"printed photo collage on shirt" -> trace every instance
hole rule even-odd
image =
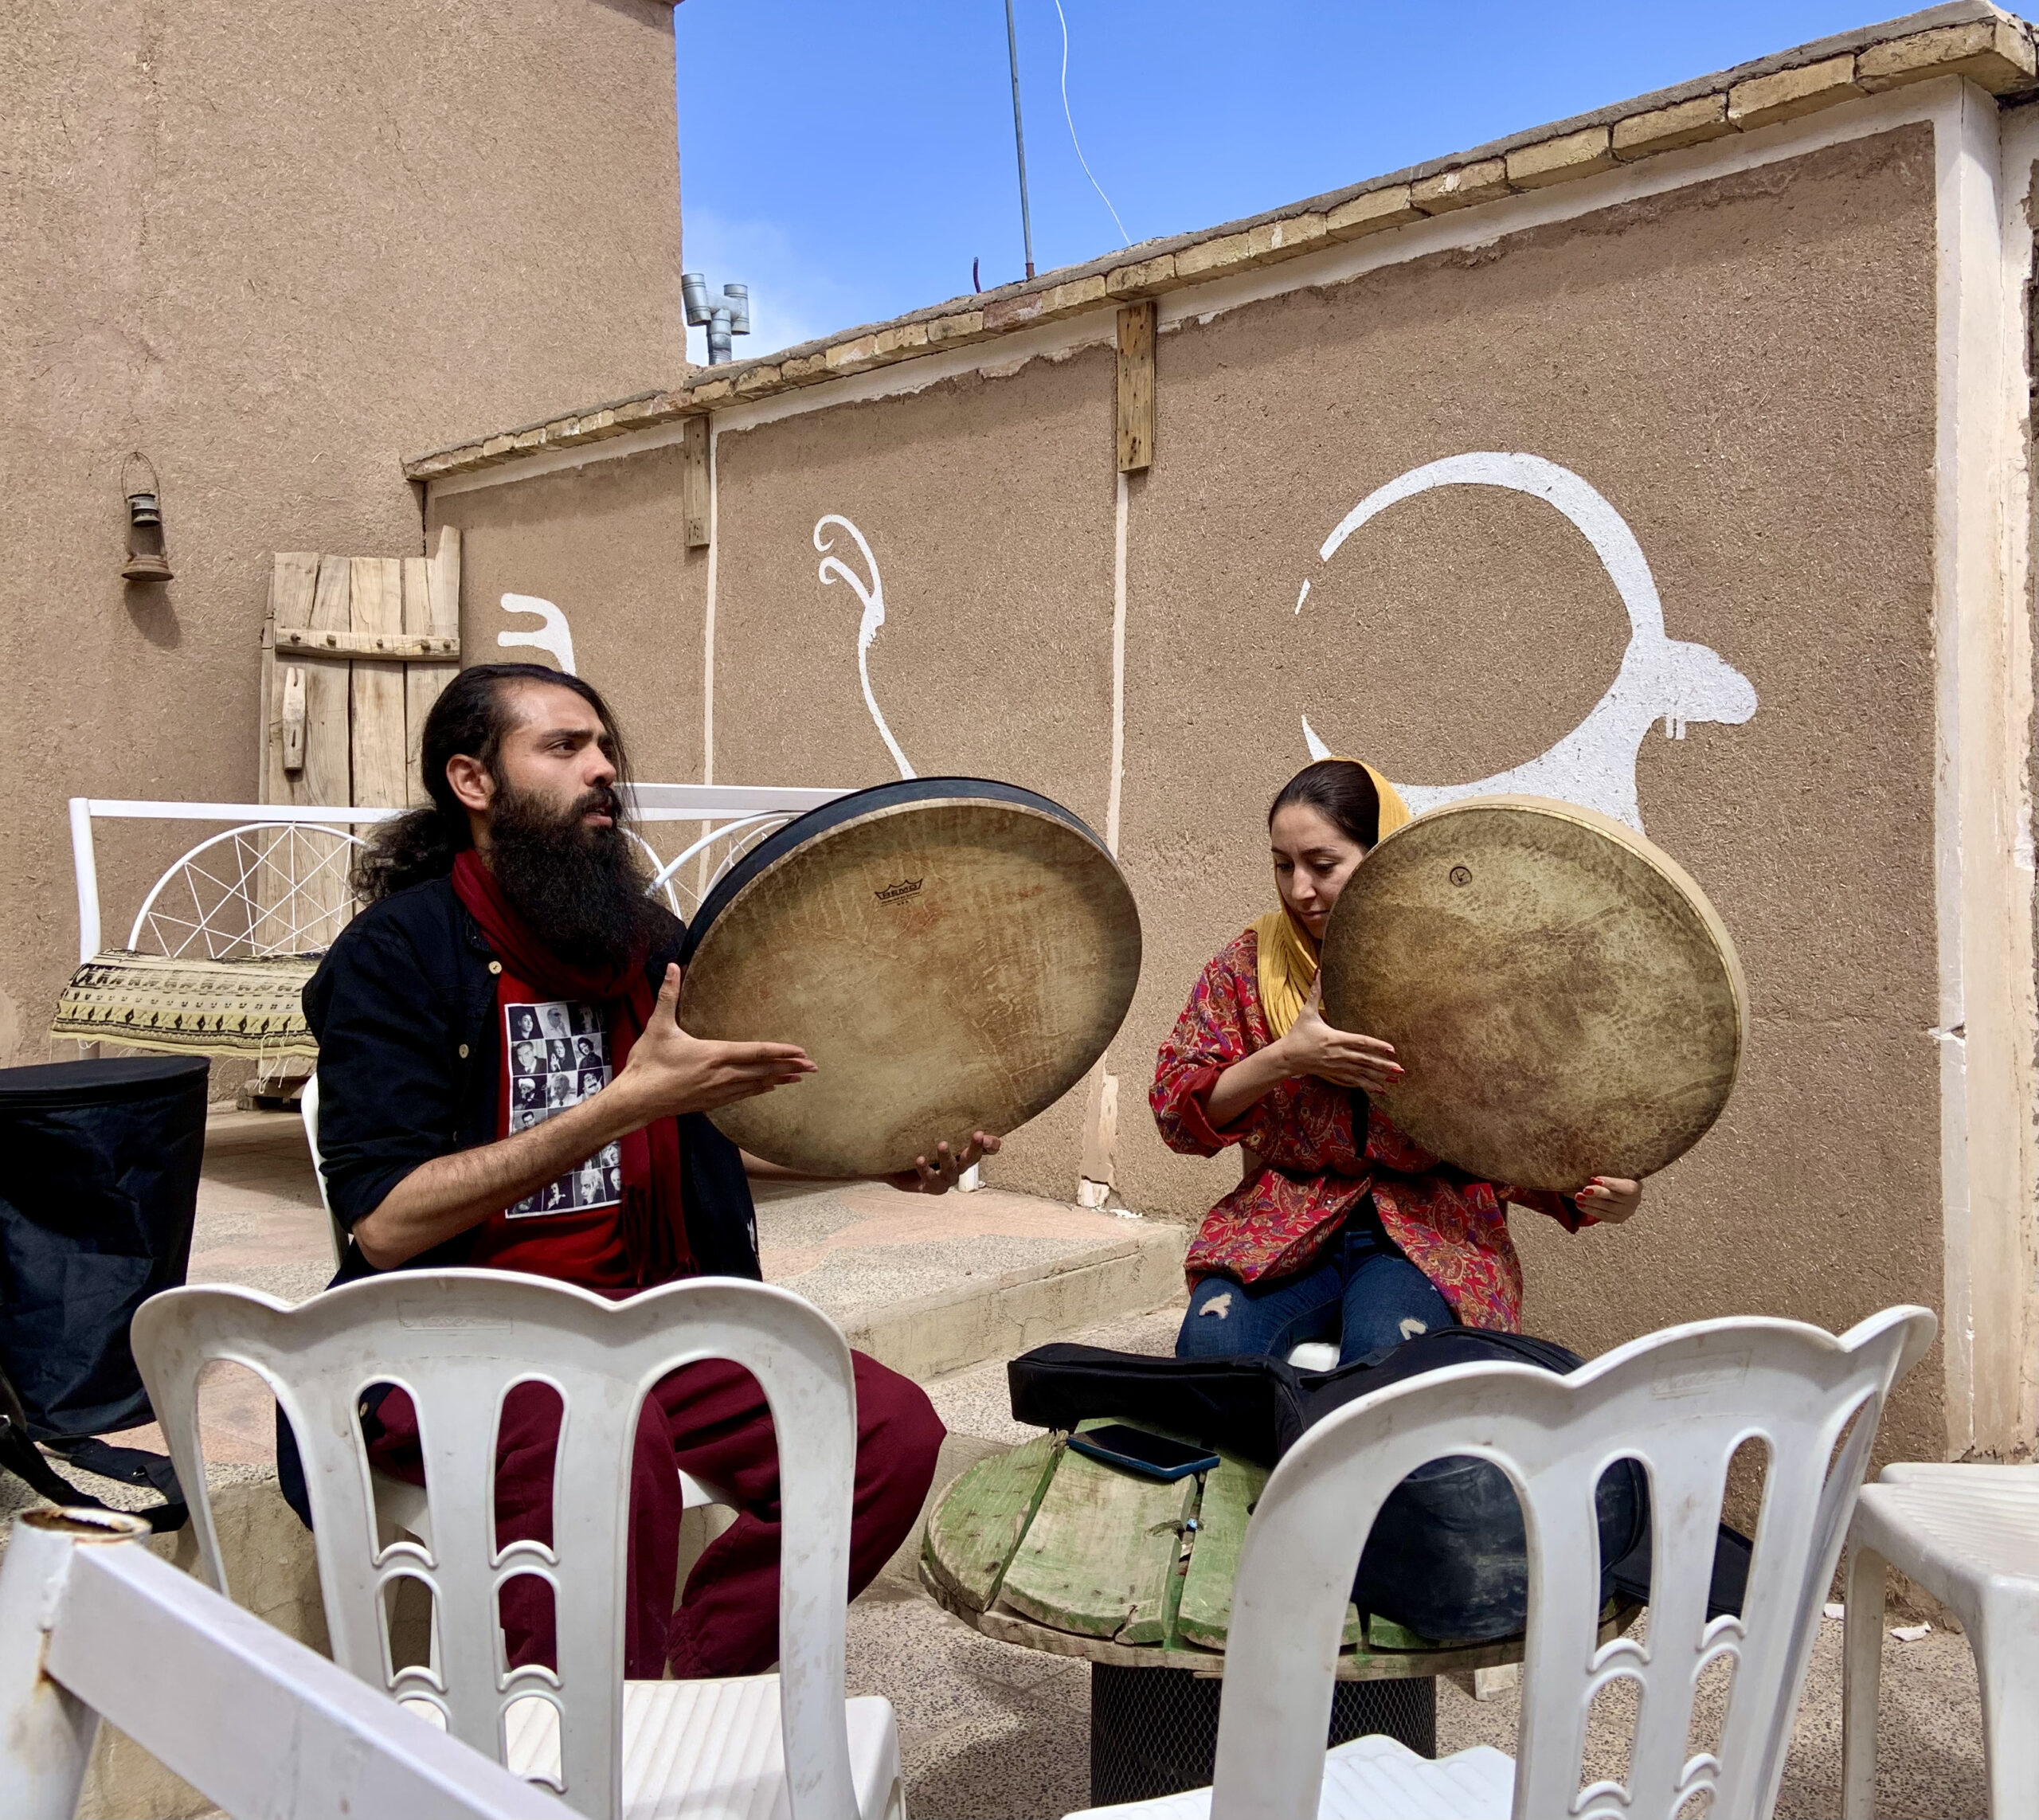
[[[509,1070],[509,1123],[511,1133],[530,1128],[581,1103],[605,1086],[611,1078],[607,1034],[597,1007],[562,1000],[505,1005],[505,1055]],[[585,1162],[505,1211],[508,1218],[529,1218],[616,1206],[621,1198],[620,1146],[613,1141]]]

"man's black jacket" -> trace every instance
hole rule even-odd
[[[342,933],[302,994],[307,1020],[319,1045],[319,1140],[328,1200],[342,1223],[351,1228],[412,1171],[429,1159],[496,1141],[503,1039],[492,952],[447,879],[409,888],[365,910]],[[753,1205],[738,1149],[701,1114],[679,1117],[683,1198],[690,1249],[702,1273],[760,1278]],[[675,918],[655,943],[646,968],[655,988],[678,953],[684,928]],[[464,1237],[409,1261],[415,1268],[460,1263],[466,1247]],[[350,1246],[339,1282],[373,1274],[357,1247]]]

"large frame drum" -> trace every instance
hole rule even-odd
[[[790,823],[745,856],[709,894],[689,933],[679,1023],[700,1038],[789,1042],[805,1048],[818,1071],[796,1085],[725,1107],[712,1115],[723,1132],[757,1156],[805,1172],[832,1176],[880,1175],[904,1169],[945,1139],[959,1152],[976,1128],[1004,1135],[1045,1110],[1082,1078],[1113,1036],[1130,1003],[1141,958],[1139,921],[1132,894],[1108,849],[1079,819],[1048,799],[1009,785],[974,778],[910,779],[845,796]]]
[[[1382,840],[1344,885],[1326,928],[1322,946],[1323,1013],[1331,1024],[1391,1042],[1407,1076],[1376,1096],[1387,1114],[1416,1142],[1479,1177],[1508,1185],[1575,1192],[1595,1174],[1642,1179],[1683,1154],[1715,1122],[1731,1093],[1747,1034],[1747,992],[1731,937],[1701,890],[1676,862],[1634,831],[1591,809],[1538,797],[1470,798],[1422,815]]]

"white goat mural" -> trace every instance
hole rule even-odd
[[[496,638],[499,648],[533,648],[550,654],[566,674],[576,674],[574,652],[570,631],[565,614],[554,603],[540,597],[507,592],[501,597],[501,607],[506,613],[536,616],[541,623],[536,629],[501,631]]]
[[[1507,487],[1547,501],[1578,528],[1599,556],[1628,613],[1631,636],[1617,675],[1606,694],[1579,726],[1543,754],[1503,773],[1462,785],[1397,785],[1415,812],[1474,794],[1524,793],[1556,798],[1599,810],[1642,832],[1634,773],[1641,743],[1651,725],[1661,719],[1668,738],[1682,738],[1689,721],[1745,723],[1757,710],[1757,694],[1747,679],[1707,646],[1666,637],[1661,601],[1646,559],[1632,531],[1609,501],[1578,474],[1532,454],[1479,452],[1448,457],[1413,469],[1369,494],[1336,526],[1319,551],[1327,562],[1352,533],[1391,505],[1434,488],[1456,484]],[[1301,726],[1312,758],[1330,757],[1331,750],[1304,716]],[[1305,581],[1293,610],[1300,613],[1310,586]]]
[[[855,542],[870,573],[870,586],[867,589],[861,577],[838,557],[828,554],[819,566],[819,577],[824,585],[839,579],[847,583],[863,606],[858,642],[858,663],[863,696],[871,717],[902,778],[916,776],[875,703],[868,671],[867,653],[886,618],[883,586],[876,562],[863,534],[849,519],[831,513],[817,520],[812,534],[815,550],[826,553],[833,548],[832,540],[824,537],[824,526],[839,526]]]

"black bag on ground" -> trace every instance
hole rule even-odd
[[[1037,1348],[1008,1364],[1012,1415],[1020,1422],[1065,1431],[1094,1417],[1148,1422],[1271,1467],[1308,1427],[1348,1402],[1427,1372],[1465,1363],[1520,1363],[1564,1374],[1583,1363],[1579,1356],[1547,1340],[1489,1330],[1452,1326],[1421,1335],[1373,1357],[1325,1373],[1308,1373],[1264,1356],[1179,1360],[1059,1343]],[[1413,1472],[1384,1501],[1362,1556],[1353,1592],[1356,1605],[1438,1642],[1477,1642],[1518,1634],[1527,1622],[1528,1568],[1525,1528],[1512,1486],[1497,1466],[1469,1457],[1447,1456]],[[1639,1464],[1623,1461],[1605,1474],[1596,1493],[1604,1599],[1618,1588],[1646,1599],[1650,1564],[1647,1480]],[[1747,1556],[1743,1543],[1738,1575],[1724,1544],[1716,1561],[1716,1613],[1739,1609]]]
[[[20,1458],[32,1438],[59,1446],[82,1469],[175,1493],[166,1459],[87,1438],[147,1423],[153,1415],[129,1345],[133,1312],[149,1297],[186,1279],[204,1146],[209,1063],[204,1058],[148,1057],[76,1062],[0,1070],[0,1369],[18,1395],[18,1407],[2,1411],[11,1442],[6,1462],[29,1478],[47,1465]]]
[[[49,1443],[73,1464],[101,1476],[139,1485],[152,1485],[166,1501],[139,1512],[157,1533],[181,1528],[190,1517],[172,1462],[167,1457],[140,1450],[114,1446],[96,1438],[81,1441]],[[57,1474],[31,1437],[18,1397],[4,1372],[0,1370],[0,1468],[13,1472],[42,1497],[59,1507],[113,1508]]]

